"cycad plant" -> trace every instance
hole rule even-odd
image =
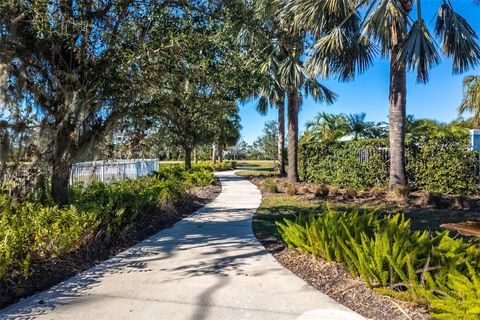
[[[390,189],[405,186],[407,182],[405,171],[406,88],[406,70],[417,71],[417,82],[426,83],[429,78],[429,69],[440,62],[440,51],[453,60],[453,73],[461,73],[478,63],[480,56],[477,34],[464,18],[457,13],[449,0],[439,1],[440,7],[437,14],[434,32],[441,42],[441,46],[437,47],[434,38],[423,17],[421,0],[354,0],[350,1],[336,0],[285,0],[283,15],[291,15],[296,28],[303,29],[308,28],[315,39],[315,44],[307,63],[310,71],[317,75],[328,76],[336,75],[343,80],[353,78],[356,73],[364,71],[373,61],[373,57],[379,52],[381,56],[390,58],[389,117],[390,165]],[[416,4],[416,17],[412,17],[412,9]]]

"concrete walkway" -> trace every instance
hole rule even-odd
[[[233,171],[218,173],[224,188],[218,198],[188,218],[177,223],[170,229],[164,230],[111,259],[52,288],[0,311],[0,319],[70,319],[74,320],[129,319],[189,319],[193,320],[212,319],[256,319],[269,320],[294,319],[351,320],[364,319],[320,292],[308,286],[304,281],[285,269],[265,250],[252,233],[252,217],[261,202],[261,194],[253,184],[235,176]]]

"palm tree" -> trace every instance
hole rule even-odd
[[[352,135],[353,136],[353,140],[358,140],[359,137],[364,137],[368,136],[368,130],[374,126],[375,125],[371,122],[367,122],[366,119],[366,114],[367,113],[363,112],[362,113],[345,115],[345,117],[347,121],[347,127],[348,133]]]
[[[298,114],[304,97],[311,96],[315,102],[331,104],[336,100],[337,95],[333,92],[324,86],[307,72],[302,61],[298,50],[292,50],[290,55],[285,59],[281,67],[281,83],[287,89],[288,103],[288,109],[287,113],[288,119],[288,172],[287,176],[289,182],[293,183],[298,182]]]
[[[373,61],[373,56],[379,51],[383,57],[390,57],[389,116],[390,172],[390,189],[406,186],[405,161],[406,97],[406,70],[417,70],[417,81],[424,83],[428,81],[430,68],[439,63],[439,55],[434,39],[422,17],[421,0],[416,0],[417,10],[416,21],[410,16],[415,0],[369,0],[363,1],[285,0],[284,14],[294,15],[294,25],[299,29],[308,28],[315,38],[314,49],[307,62],[309,67],[316,75],[329,76],[336,75],[343,80],[353,78],[356,73],[364,71]],[[435,33],[441,41],[441,50],[448,57],[453,59],[453,73],[461,73],[480,62],[480,50],[476,33],[464,18],[455,12],[449,0],[445,0],[441,2],[436,21]]]
[[[347,134],[348,129],[347,126],[347,120],[343,114],[338,115],[322,112],[317,114],[313,121],[306,122],[306,130],[312,134],[312,139],[319,141],[336,141]]]
[[[280,85],[277,79],[278,75],[278,67],[275,62],[275,58],[273,62],[265,61],[265,64],[269,64],[270,68],[266,69],[268,72],[266,80],[259,90],[255,97],[258,98],[256,109],[262,115],[266,115],[268,111],[269,107],[276,108],[278,113],[277,120],[277,134],[278,138],[277,151],[277,158],[278,162],[277,169],[279,176],[286,176],[284,155],[285,141],[285,91]]]
[[[253,56],[250,61],[257,70],[261,79],[258,90],[254,93],[253,97],[257,102],[256,109],[262,115],[266,115],[269,108],[277,108],[278,116],[277,121],[278,125],[277,133],[278,137],[277,154],[278,163],[277,168],[278,174],[282,176],[286,176],[284,155],[285,143],[285,90],[281,85],[279,81],[279,64],[283,58],[283,53],[274,44],[272,40],[279,37],[278,25],[274,18],[274,14],[276,7],[272,2],[259,0],[253,3],[253,12],[250,23],[244,27],[240,34],[240,41],[247,49],[248,55]]]
[[[288,142],[287,148],[288,160],[288,181],[293,182],[298,182],[298,115],[302,100],[302,91],[304,96],[312,96],[316,102],[333,103],[337,95],[324,86],[307,72],[303,63],[304,46],[307,34],[305,31],[298,31],[291,28],[291,24],[277,15],[279,2],[264,0],[254,1],[255,15],[259,20],[254,26],[255,32],[250,32],[248,37],[248,31],[241,34],[247,44],[257,43],[254,55],[262,61],[259,69],[261,73],[266,74],[269,81],[263,95],[264,99],[260,101],[260,111],[267,109],[267,101],[276,105],[279,110],[279,129],[281,131],[284,113],[281,109],[284,105],[284,97],[287,96],[288,106],[287,110]],[[280,138],[278,152],[279,156],[283,161],[283,144],[280,143]],[[279,131],[279,138],[282,136]]]
[[[472,119],[475,125],[480,125],[480,76],[468,76],[464,78],[463,85],[464,90],[462,102],[458,109],[458,112],[460,115],[466,112],[474,113]]]

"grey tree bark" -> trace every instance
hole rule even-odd
[[[406,125],[406,96],[407,92],[406,85],[406,67],[405,62],[398,59],[397,58],[403,45],[405,36],[398,30],[394,30],[393,45],[390,54],[390,71],[389,104],[389,136],[390,158],[389,190],[393,190],[397,188],[406,186],[407,182],[405,168],[405,147]]]
[[[285,102],[283,97],[277,102],[278,116],[278,147],[277,149],[278,167],[277,169],[280,176],[286,176],[285,165],[284,153],[285,141]]]
[[[288,147],[287,145],[288,153],[288,172],[287,177],[289,182],[292,183],[298,182],[298,120],[299,104],[300,100],[298,89],[289,90],[288,95],[288,111],[287,115],[288,119]]]

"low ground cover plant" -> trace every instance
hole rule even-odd
[[[480,285],[478,277],[480,270],[480,250],[474,241],[452,238],[447,231],[433,233],[410,230],[410,222],[403,214],[383,215],[376,212],[350,214],[328,209],[320,215],[298,216],[295,220],[284,219],[283,223],[277,222],[278,231],[289,248],[311,254],[315,258],[320,257],[326,260],[346,263],[353,277],[362,277],[372,289],[391,296],[427,304],[431,307],[432,317],[436,319],[478,319],[480,315],[479,301]]]
[[[160,213],[153,209],[165,206],[172,206],[186,199],[189,188],[210,185],[214,180],[211,170],[205,165],[186,170],[178,164],[164,168],[154,175],[133,180],[128,180],[109,185],[101,183],[94,183],[87,185],[78,185],[71,188],[71,204],[61,208],[50,201],[42,202],[31,199],[15,199],[6,193],[0,195],[0,281],[9,278],[29,275],[32,262],[58,257],[89,243],[96,234],[102,234],[103,239],[109,240],[115,237],[121,237],[122,232],[130,228],[145,215]]]

